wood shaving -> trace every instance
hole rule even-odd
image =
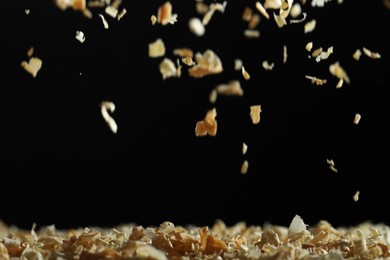
[[[197,137],[202,136],[210,135],[211,136],[216,136],[217,132],[217,122],[215,119],[217,115],[216,109],[214,108],[207,112],[203,120],[202,121],[198,121],[195,128],[195,134]]]
[[[293,18],[297,18],[302,12],[302,9],[300,4],[298,3],[294,3],[292,7],[290,12],[290,16]]]
[[[163,58],[165,59],[160,63],[159,68],[161,75],[162,73],[163,80],[164,80],[171,77],[180,77],[180,69],[176,68],[176,67],[173,61],[167,58]]]
[[[222,63],[218,56],[211,50],[207,50],[203,53],[205,54],[197,53],[196,52],[195,59],[197,64],[189,69],[189,72],[188,70],[190,76],[196,78],[201,78],[207,75],[218,74],[222,72],[223,68]]]
[[[101,109],[101,113],[104,119],[108,125],[111,131],[115,134],[117,133],[117,129],[118,129],[117,125],[114,119],[109,115],[108,110],[111,114],[112,113],[115,111],[115,105],[113,102],[107,101],[102,101],[100,105]]]
[[[363,53],[367,56],[372,59],[380,59],[381,57],[381,55],[380,54],[376,52],[372,52],[372,51],[364,47],[363,48]]]
[[[359,49],[357,49],[353,54],[353,58],[357,61],[359,61],[362,54],[361,50]]]
[[[305,47],[305,49],[309,52],[312,50],[313,46],[313,42],[308,42]]]
[[[353,122],[355,125],[358,125],[361,119],[361,114],[357,113],[356,112]]]
[[[360,191],[357,191],[353,196],[353,198],[354,202],[358,202],[360,193]]]
[[[250,116],[253,124],[259,124],[261,118],[260,117],[260,113],[262,112],[261,107],[261,105],[253,105],[251,106],[250,107]]]
[[[288,56],[287,47],[285,44],[283,47],[283,64],[286,64]]]
[[[160,38],[155,41],[151,43],[148,45],[149,53],[149,57],[151,58],[155,58],[162,57],[165,55],[165,51],[166,51],[164,42]]]
[[[30,14],[30,9],[25,9],[25,14],[28,15]]]
[[[249,164],[247,160],[246,160],[245,159],[241,167],[241,174],[245,175],[245,173],[246,175],[248,170]]]
[[[237,71],[241,70],[241,69],[243,65],[243,63],[241,59],[235,59],[234,62],[234,69]]]
[[[84,33],[81,31],[76,31],[76,33],[75,37],[80,43],[84,43],[86,38],[85,37]]]
[[[242,15],[242,20],[247,21],[245,22],[249,22],[251,20],[253,13],[253,12],[252,8],[248,7],[245,7],[244,11]]]
[[[109,29],[109,25],[105,18],[102,14],[99,14],[100,19],[101,18],[103,25],[105,29]]]
[[[245,142],[243,142],[242,147],[242,154],[245,155],[247,153],[248,147]]]
[[[127,11],[128,10],[124,8],[118,13],[117,18],[118,22],[119,21],[126,15]]]
[[[205,28],[202,22],[199,18],[191,18],[188,23],[190,31],[197,36],[201,37],[202,36],[205,34]]]
[[[313,84],[316,84],[317,86],[326,84],[327,83],[327,79],[321,79],[313,76],[305,75],[305,78],[311,80],[312,85]]]
[[[354,227],[336,229],[327,222],[322,220],[308,229],[300,216],[295,216],[289,228],[275,225],[253,226],[240,221],[233,226],[227,226],[223,221],[219,220],[210,228],[206,226],[200,227],[195,226],[181,227],[169,222],[162,223],[159,227],[145,227],[128,224],[112,228],[56,230],[54,226],[48,227],[43,227],[33,235],[31,231],[10,227],[1,222],[0,253],[0,258],[6,260],[21,259],[26,260],[60,259],[114,259],[118,260],[133,259],[151,259],[156,260],[179,259],[258,259],[283,260],[287,259],[304,260],[310,260],[375,259],[386,259],[390,257],[388,239],[390,232],[390,227],[383,224],[363,223]]]
[[[154,25],[157,23],[157,17],[154,15],[152,15],[150,19],[153,26]]]
[[[22,61],[21,64],[22,68],[24,69],[35,78],[42,67],[42,60],[39,58],[35,57],[31,57],[28,62],[26,61]]]
[[[118,12],[118,9],[112,6],[106,6],[105,11],[105,13],[113,18],[116,18],[118,14],[119,10]]]
[[[338,83],[336,85],[336,89],[338,89],[342,87],[344,82],[344,80],[343,79],[339,79]]]
[[[312,32],[315,28],[316,26],[316,20],[314,19],[308,22],[304,25],[304,32],[305,34],[308,33]]]
[[[339,62],[335,62],[329,66],[329,70],[332,75],[340,79],[343,79],[345,82],[349,84],[350,82],[350,80],[345,70],[340,66]]]
[[[182,61],[185,65],[190,66],[190,67],[195,65],[196,64],[192,59],[191,57],[184,57],[183,56]]]
[[[193,51],[191,49],[185,48],[178,48],[173,50],[173,54],[179,56],[183,58],[186,57],[193,58]]]
[[[273,70],[274,66],[274,63],[270,63],[266,60],[262,62],[262,67],[266,70]]]
[[[248,73],[244,67],[245,66],[242,66],[241,71],[243,76],[245,80],[249,80],[251,78],[249,73]]]
[[[267,19],[269,19],[269,15],[264,7],[260,2],[256,2],[256,9]]]
[[[168,24],[175,24],[173,23],[177,22],[177,14],[172,14],[172,4],[168,1],[159,7],[157,17],[157,22],[162,25],[164,26]]]
[[[243,96],[244,92],[239,81],[237,80],[233,80],[226,84],[221,84],[219,85],[215,88],[216,92],[217,93],[221,95],[232,96]]]

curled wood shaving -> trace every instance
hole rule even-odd
[[[84,43],[86,38],[85,37],[84,33],[81,31],[76,31],[76,33],[75,37],[79,42]]]
[[[105,18],[102,14],[99,14],[100,19],[101,18],[103,25],[105,29],[109,29],[109,25]]]
[[[336,89],[338,89],[342,87],[344,82],[344,80],[343,79],[339,79],[338,83],[336,85]]]
[[[326,160],[327,162],[329,167],[333,172],[337,173],[339,171],[335,168],[335,164],[333,160],[332,159],[328,159]]]
[[[274,63],[270,63],[266,60],[262,62],[262,67],[266,70],[273,70],[274,66]]]
[[[114,119],[109,115],[108,111],[112,113],[115,111],[115,105],[113,102],[107,101],[102,101],[100,107],[101,105],[101,113],[104,119],[113,133],[116,134],[118,128],[116,123]]]
[[[117,18],[118,22],[119,21],[126,15],[127,11],[128,10],[124,8],[118,13]],[[153,21],[152,22],[153,24]]]
[[[301,23],[305,21],[307,17],[307,14],[306,13],[302,13],[302,18],[298,19],[292,19],[290,20],[290,24],[294,24]]]

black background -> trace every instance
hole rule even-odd
[[[110,29],[105,31],[98,15],[102,10],[92,10],[94,17],[90,20],[73,10],[61,11],[50,1],[26,1],[12,1],[12,6],[1,7],[1,17],[5,19],[2,36],[3,48],[2,82],[1,86],[2,114],[0,142],[0,218],[7,223],[29,228],[34,221],[39,225],[56,224],[59,228],[93,225],[109,226],[127,222],[135,222],[142,225],[157,225],[166,219],[178,224],[211,225],[218,218],[230,224],[240,221],[260,225],[267,221],[286,226],[297,213],[310,225],[324,218],[335,225],[353,225],[366,220],[389,223],[388,202],[389,147],[388,136],[388,97],[385,93],[389,85],[389,48],[390,14],[381,1],[359,1],[345,0],[342,6],[333,1],[322,8],[311,8],[309,2],[303,7],[310,19],[317,19],[316,31],[303,34],[303,24],[291,24],[279,30],[273,21],[262,18],[260,39],[247,39],[242,35],[247,24],[240,19],[244,6],[254,7],[256,1],[229,1],[225,14],[216,13],[208,26],[204,37],[199,38],[189,32],[186,21],[196,15],[195,1],[172,1],[174,13],[178,13],[178,23],[164,27],[151,25],[150,17],[164,1],[126,1],[121,5],[129,11],[120,22],[107,17]],[[224,73],[200,79],[189,78],[184,67],[182,79],[172,78],[163,81],[158,69],[161,59],[148,59],[148,43],[163,38],[167,49],[166,57],[174,59],[173,48],[188,47],[196,51],[214,50],[223,61]],[[225,83],[233,79],[240,79],[245,92],[244,97],[218,97],[217,104],[218,136],[197,138],[194,134],[195,125],[213,105],[208,102],[209,93],[218,83]],[[27,59],[26,52],[33,45],[36,55],[43,60],[43,68],[34,79],[20,67],[20,62]],[[112,100],[117,107],[113,115],[118,125],[118,134],[112,134],[101,116],[99,105],[102,100]],[[328,60],[318,63],[307,58],[305,44],[314,41],[314,48],[334,46],[334,52]],[[337,80],[328,73],[328,66],[337,60],[351,77],[351,84],[335,90]],[[359,62],[352,59],[353,51],[363,47],[380,52],[383,59],[372,60],[363,55]],[[249,105],[262,104],[261,124],[253,126],[249,117]],[[240,72],[234,71],[234,58],[241,58],[253,78],[244,82]],[[315,86],[304,78],[305,74],[329,79],[325,86]],[[274,71],[264,71],[260,63],[266,59],[275,63]],[[87,40],[82,44],[74,38],[76,29],[84,32]],[[239,173],[244,159],[249,160],[249,172],[244,176]],[[335,173],[328,169],[326,158],[333,159],[339,172]],[[282,64],[282,48],[285,43],[288,48],[288,63]],[[352,123],[355,113],[363,115],[358,126]],[[351,198],[358,189],[361,193],[359,202],[355,203]],[[242,141],[250,147],[244,157],[241,152]],[[25,15],[24,9],[30,9],[30,15]]]

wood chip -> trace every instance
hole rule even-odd
[[[313,46],[313,42],[308,42],[305,47],[305,49],[309,52],[312,50]]]
[[[325,161],[327,161],[329,168],[330,169],[334,172],[336,173],[339,171],[335,168],[335,164],[333,160],[332,159],[328,159]]]
[[[292,7],[290,12],[290,16],[293,18],[297,18],[302,12],[302,9],[300,4],[298,3],[294,3]]]
[[[205,28],[203,24],[199,18],[191,18],[188,23],[190,31],[195,35],[200,37],[204,35],[205,33]]]
[[[42,67],[42,60],[39,58],[35,57],[31,57],[28,62],[26,61],[22,61],[21,64],[22,68],[23,68],[30,74],[35,78]]]
[[[180,77],[180,70],[177,68],[176,67],[173,61],[167,58],[163,58],[165,59],[160,63],[159,68],[161,75],[162,73],[163,80],[164,80],[171,77]]]
[[[217,122],[215,119],[217,115],[216,109],[214,108],[207,112],[203,120],[202,121],[198,121],[195,128],[195,134],[197,137],[209,135],[212,136],[216,136],[217,132]]]
[[[80,43],[84,43],[86,38],[85,37],[84,33],[81,31],[76,31],[76,33],[75,37]]]
[[[118,9],[112,6],[106,6],[105,11],[105,13],[113,18],[116,18],[119,12]]]
[[[251,78],[249,73],[245,70],[244,66],[242,66],[241,71],[243,76],[245,80],[249,80]]]
[[[150,19],[153,26],[154,25],[157,23],[157,17],[154,15],[152,15]]]
[[[287,25],[287,23],[284,17],[281,15],[280,14],[278,15],[275,13],[273,13],[274,19],[278,27],[281,28],[286,25]]]
[[[179,56],[183,58],[186,57],[193,58],[193,51],[191,49],[185,48],[177,48],[173,50],[173,54]]]
[[[27,52],[27,55],[30,59],[34,53],[34,47],[33,46],[29,48]]]
[[[358,202],[360,193],[360,191],[357,191],[353,196],[353,198],[354,202]]]
[[[198,53],[195,55],[196,65],[192,67],[188,70],[189,75],[192,77],[197,78],[201,78],[207,75],[218,74],[222,72],[223,68],[222,63],[218,56],[211,50],[207,50],[203,53],[205,54]]]
[[[241,167],[241,174],[245,175],[245,173],[246,175],[248,170],[249,164],[247,160],[246,160],[245,159]]]
[[[336,85],[336,89],[338,89],[342,87],[344,82],[344,80],[343,79],[339,79],[338,83]]]
[[[260,2],[256,2],[256,9],[267,19],[269,19],[269,15],[264,7]]]
[[[243,96],[244,92],[238,80],[233,80],[226,84],[222,84],[218,85],[215,89],[217,93],[221,95],[232,96]]]
[[[245,30],[244,33],[245,37],[250,38],[248,39],[259,38],[260,36],[260,32],[257,30]]]
[[[308,33],[312,32],[315,28],[316,26],[316,20],[314,19],[308,22],[304,25],[304,32],[305,34]]]
[[[197,2],[196,5],[196,9],[197,13],[201,15],[205,15],[209,10],[209,6],[203,2]]]
[[[264,8],[267,9],[278,9],[282,8],[282,0],[266,0],[264,3]]]
[[[358,113],[356,113],[354,118],[353,123],[356,125],[358,125],[361,119],[361,115]]]
[[[350,80],[345,70],[340,66],[339,62],[335,62],[329,66],[329,70],[332,75],[340,79],[343,79],[345,82],[349,84],[350,82]]]
[[[372,51],[364,47],[363,48],[363,53],[367,56],[372,59],[380,59],[381,57],[381,55],[380,54],[376,52],[372,52]]]
[[[357,61],[359,61],[362,54],[361,50],[359,49],[357,49],[353,54],[353,58]]]
[[[243,20],[247,22],[249,22],[251,20],[253,13],[253,12],[252,8],[248,7],[246,7],[245,6],[244,11],[242,15],[242,20]]]
[[[260,117],[260,113],[262,112],[261,107],[261,105],[253,105],[251,106],[250,107],[250,116],[252,120],[252,123],[255,124],[259,124],[261,118]]]
[[[30,9],[25,9],[25,14],[28,15],[30,14]]]
[[[248,147],[245,142],[243,142],[242,147],[242,154],[245,155],[247,153]]]
[[[261,19],[260,15],[259,15],[255,13],[255,14],[252,15],[251,18],[248,23],[248,28],[252,30],[256,28],[260,22],[261,20]]]
[[[234,70],[238,71],[242,69],[243,63],[241,59],[235,59],[234,62]]]
[[[182,61],[185,65],[190,66],[190,67],[195,65],[196,64],[192,59],[191,57],[184,57],[183,56]]]
[[[283,64],[286,64],[288,56],[287,47],[285,44],[283,47]]]
[[[164,42],[159,38],[160,39],[155,39],[157,40],[153,42],[148,45],[149,53],[149,57],[151,58],[155,58],[162,57],[165,55],[165,51],[166,51]]]
[[[158,12],[157,18],[157,22],[163,25],[164,26],[170,23],[172,15],[172,4],[168,1],[159,7]]]
[[[119,21],[126,15],[127,11],[128,10],[124,8],[118,13],[117,18],[118,22]]]
[[[209,101],[210,103],[214,103],[218,100],[217,99],[218,94],[216,89],[213,89],[210,93],[209,97]]]

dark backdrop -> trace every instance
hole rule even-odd
[[[55,224],[59,227],[98,225],[109,226],[126,222],[136,222],[143,225],[157,225],[166,219],[178,224],[211,225],[218,217],[230,224],[243,220],[251,224],[274,223],[287,226],[296,213],[311,225],[324,218],[335,225],[352,225],[365,220],[389,223],[387,176],[389,172],[388,112],[389,53],[390,10],[386,9],[381,1],[346,1],[342,6],[333,1],[322,8],[311,8],[308,2],[304,8],[310,19],[317,18],[317,28],[313,33],[303,34],[303,24],[290,25],[278,30],[273,20],[267,21],[262,16],[260,39],[247,40],[242,33],[247,24],[241,20],[242,9],[249,4],[254,9],[255,1],[229,1],[225,14],[215,13],[204,37],[198,38],[189,32],[186,21],[196,15],[194,1],[172,1],[174,13],[179,15],[177,24],[164,27],[151,25],[150,17],[164,1],[123,1],[129,13],[119,22],[107,17],[111,29],[105,31],[95,9],[91,21],[73,10],[61,11],[50,1],[12,1],[12,6],[1,7],[3,56],[1,93],[2,109],[0,144],[0,217],[7,223],[29,228],[34,221],[39,225]],[[167,47],[166,56],[173,59],[172,49],[179,47],[188,47],[201,52],[210,48],[220,56],[224,67],[223,74],[197,79],[189,78],[185,67],[182,78],[162,80],[157,66],[161,60],[148,58],[148,43],[162,37]],[[198,138],[194,135],[195,125],[212,106],[207,100],[212,87],[239,78],[245,91],[244,97],[218,97],[217,105],[218,136]],[[43,60],[43,68],[34,79],[19,66],[30,46],[34,46],[36,56]],[[101,117],[99,105],[103,99],[116,103],[115,119],[119,127],[116,135],[112,134]],[[328,60],[318,63],[307,58],[305,44],[312,40],[316,48],[334,46],[334,52]],[[338,60],[351,77],[351,83],[336,91],[337,80],[328,73],[328,66]],[[381,53],[382,59],[373,61],[363,55],[359,63],[352,59],[353,51],[364,46]],[[261,124],[254,126],[249,119],[249,105],[262,104]],[[233,70],[235,58],[241,58],[252,77],[250,81],[244,81],[240,73]],[[305,74],[329,79],[325,86],[315,86],[304,78]],[[274,71],[264,71],[260,63],[266,59],[276,63]],[[84,32],[87,40],[82,45],[74,38],[76,29]],[[249,172],[244,176],[239,173],[243,159],[249,160]],[[282,48],[285,43],[288,48],[288,63],[282,65]],[[328,170],[326,158],[334,159],[338,173]],[[363,115],[358,126],[352,123],[355,113]],[[250,147],[245,157],[241,153],[242,141]],[[359,202],[355,203],[351,198],[358,189],[361,193]],[[30,9],[30,15],[25,15],[24,9]]]

